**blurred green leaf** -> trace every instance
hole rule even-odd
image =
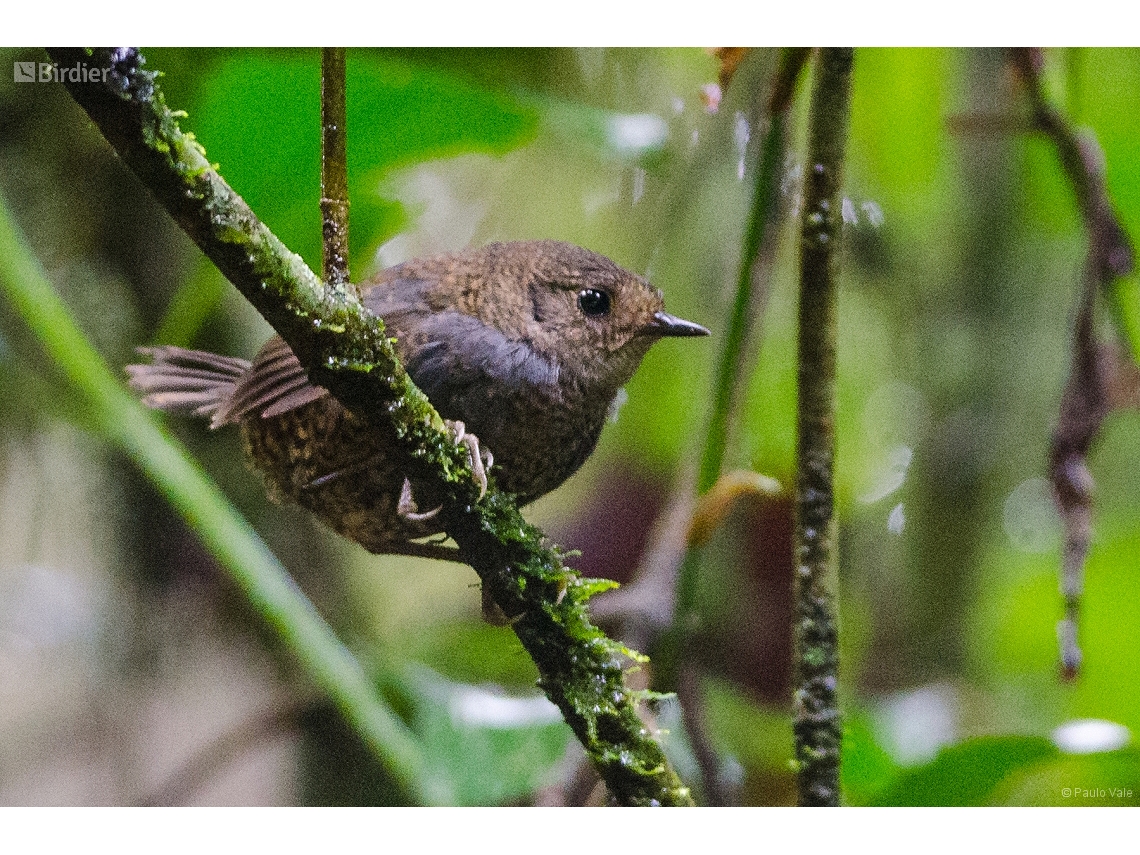
[[[894,780],[872,800],[872,804],[880,806],[979,806],[989,803],[993,792],[1002,781],[1020,769],[1058,755],[1058,751],[1049,740],[1040,737],[998,736],[977,738],[943,750],[928,764],[901,772]]]
[[[421,662],[430,668],[455,681],[471,683],[493,683],[507,688],[523,690],[534,686],[538,678],[537,669],[513,632],[508,629],[473,620],[446,623],[435,627],[431,633],[418,635],[409,641],[410,645],[404,652],[409,660]]]
[[[573,737],[557,708],[541,695],[508,695],[486,687],[451,681],[425,667],[414,667],[400,684],[413,706],[413,728],[423,743],[428,774],[437,790],[448,794],[447,802],[456,805],[495,805],[517,800],[556,780],[559,766]]]
[[[417,161],[451,156],[469,151],[501,154],[533,138],[538,116],[510,96],[481,89],[461,79],[372,52],[349,51],[347,67],[350,198],[352,202],[351,238],[355,269],[362,269],[372,251],[401,227],[406,218],[398,204],[381,196],[378,187],[385,171]],[[211,73],[199,115],[188,120],[231,184],[285,243],[301,254],[309,264],[319,266],[320,248],[319,181],[320,156],[319,95],[320,76],[318,51],[237,51],[219,62]]]
[[[1096,806],[1140,806],[1140,752],[1134,748],[1118,751],[1065,756],[1016,771],[995,793],[994,803],[1015,806],[1091,807]]]
[[[853,711],[844,717],[843,744],[843,756],[841,770],[841,783],[845,803],[853,805],[864,805],[872,803],[876,794],[886,786],[898,772],[898,768],[884,748],[880,746],[874,737],[870,724],[864,715]]]

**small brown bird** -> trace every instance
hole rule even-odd
[[[469,447],[478,478],[493,459],[497,485],[525,504],[556,488],[579,468],[593,450],[618,390],[630,379],[650,346],[664,336],[707,336],[706,328],[664,313],[661,292],[603,256],[561,241],[494,243],[483,248],[412,261],[383,271],[361,286],[365,307],[382,318],[413,381],[429,398],[458,439]],[[412,542],[440,531],[434,511],[418,512],[438,502],[429,485],[409,480],[388,450],[390,438],[347,410],[323,388],[311,384],[296,356],[283,340],[275,336],[252,362],[169,346],[141,349],[154,363],[127,366],[132,387],[144,394],[143,403],[156,409],[211,417],[211,427],[240,424],[248,457],[265,476],[272,497],[294,501],[369,551],[443,558],[455,554],[436,545]]]

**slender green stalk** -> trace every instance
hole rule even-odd
[[[786,142],[786,112],[780,112],[772,116],[763,144],[742,255],[737,287],[714,387],[714,395],[702,458],[698,489],[701,494],[707,493],[721,473],[727,442],[729,420],[742,378],[746,375],[740,366],[752,321],[754,274],[761,245],[776,216],[780,181]],[[676,687],[678,669],[688,641],[697,629],[696,593],[701,563],[701,549],[689,547],[678,571],[673,627],[663,641],[658,653],[656,679],[658,686],[670,689]]]
[[[317,684],[324,689],[413,799],[434,802],[421,748],[410,731],[381,700],[366,674],[262,541],[211,480],[124,387],[82,333],[48,281],[42,267],[30,251],[4,203],[0,199],[0,286],[66,378],[86,401],[102,436],[132,459],[183,516],[284,643],[295,653]]]
[[[753,308],[756,273],[761,248],[776,221],[787,136],[788,108],[795,83],[807,55],[795,49],[785,49],[775,78],[768,127],[760,155],[737,279],[737,286],[714,384],[714,397],[701,462],[697,492],[704,494],[712,487],[721,473],[727,442],[729,421],[740,386],[746,374],[741,368],[742,357],[754,321]]]
[[[794,731],[800,805],[838,805],[841,728],[836,696],[838,665],[838,630],[833,591],[837,565],[833,486],[834,478],[834,432],[836,401],[836,357],[838,248],[842,232],[841,212],[844,156],[850,112],[850,87],[853,53],[851,48],[824,48],[819,52],[809,120],[809,133],[801,240],[801,266],[798,344],[798,379],[796,521],[794,544],[796,686],[794,696]]]
[[[699,494],[706,496],[721,476],[728,442],[729,426],[748,373],[745,369],[746,347],[762,309],[763,300],[758,300],[756,290],[762,279],[763,257],[779,220],[780,187],[787,142],[788,106],[807,53],[799,49],[784,49],[781,54],[768,103],[768,126],[761,148],[742,249],[736,288],[717,371],[708,426],[705,435],[697,486]],[[663,689],[676,689],[683,704],[685,725],[700,766],[705,798],[712,805],[725,804],[725,795],[716,775],[716,764],[709,741],[701,730],[700,681],[685,657],[694,635],[700,628],[696,599],[702,556],[700,545],[691,538],[677,572],[673,622],[659,643],[654,683]]]
[[[636,713],[637,695],[623,684],[623,649],[590,623],[585,604],[590,596],[610,585],[584,579],[562,564],[562,553],[523,519],[513,498],[491,486],[481,500],[465,450],[455,444],[435,410],[406,374],[380,320],[364,308],[349,286],[325,285],[267,229],[206,159],[202,145],[180,129],[151,72],[135,48],[107,49],[50,49],[49,54],[62,66],[80,62],[109,70],[105,84],[69,83],[65,85],[123,159],[179,224],[294,350],[313,382],[324,387],[389,441],[394,453],[403,454],[408,476],[434,482],[445,499],[440,519],[498,607],[512,619],[511,627],[539,668],[539,685],[560,709],[616,799],[630,805],[691,804],[691,797]]]
[[[787,113],[781,112],[771,116],[760,157],[738,276],[737,286],[714,384],[714,395],[698,481],[698,492],[703,494],[710,489],[720,475],[727,445],[729,421],[744,373],[740,371],[740,364],[754,319],[752,314],[755,279],[754,273],[761,245],[776,217],[786,140]]]
[[[716,376],[709,424],[706,431],[697,486],[699,494],[705,494],[714,486],[722,471],[727,445],[730,419],[747,373],[742,367],[746,346],[756,319],[754,309],[756,287],[762,248],[778,221],[780,185],[787,143],[788,108],[794,85],[807,56],[796,49],[785,49],[775,77],[768,126],[761,149],[741,255],[737,284]],[[684,636],[695,628],[695,599],[700,563],[699,550],[690,547],[679,570],[674,624]],[[685,645],[679,638],[670,652],[677,654]],[[665,685],[672,685],[673,670],[668,670]],[[670,669],[676,666],[670,655],[666,663]]]
[[[322,162],[321,197],[320,203],[323,228],[323,265],[325,282],[335,288],[349,286],[349,208],[346,145],[346,60],[344,48],[323,48],[322,53],[321,108],[322,140],[321,151]]]

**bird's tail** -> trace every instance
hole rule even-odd
[[[134,364],[126,366],[132,388],[143,394],[142,402],[150,408],[179,414],[210,417],[212,428],[224,423],[217,418],[219,412],[231,399],[239,381],[250,369],[251,363],[246,360],[172,346],[163,346],[138,348],[138,352],[153,359],[150,364]]]

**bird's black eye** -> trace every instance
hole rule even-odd
[[[578,295],[578,305],[582,312],[588,316],[599,316],[607,314],[610,310],[610,296],[604,291],[593,289],[584,289]]]

